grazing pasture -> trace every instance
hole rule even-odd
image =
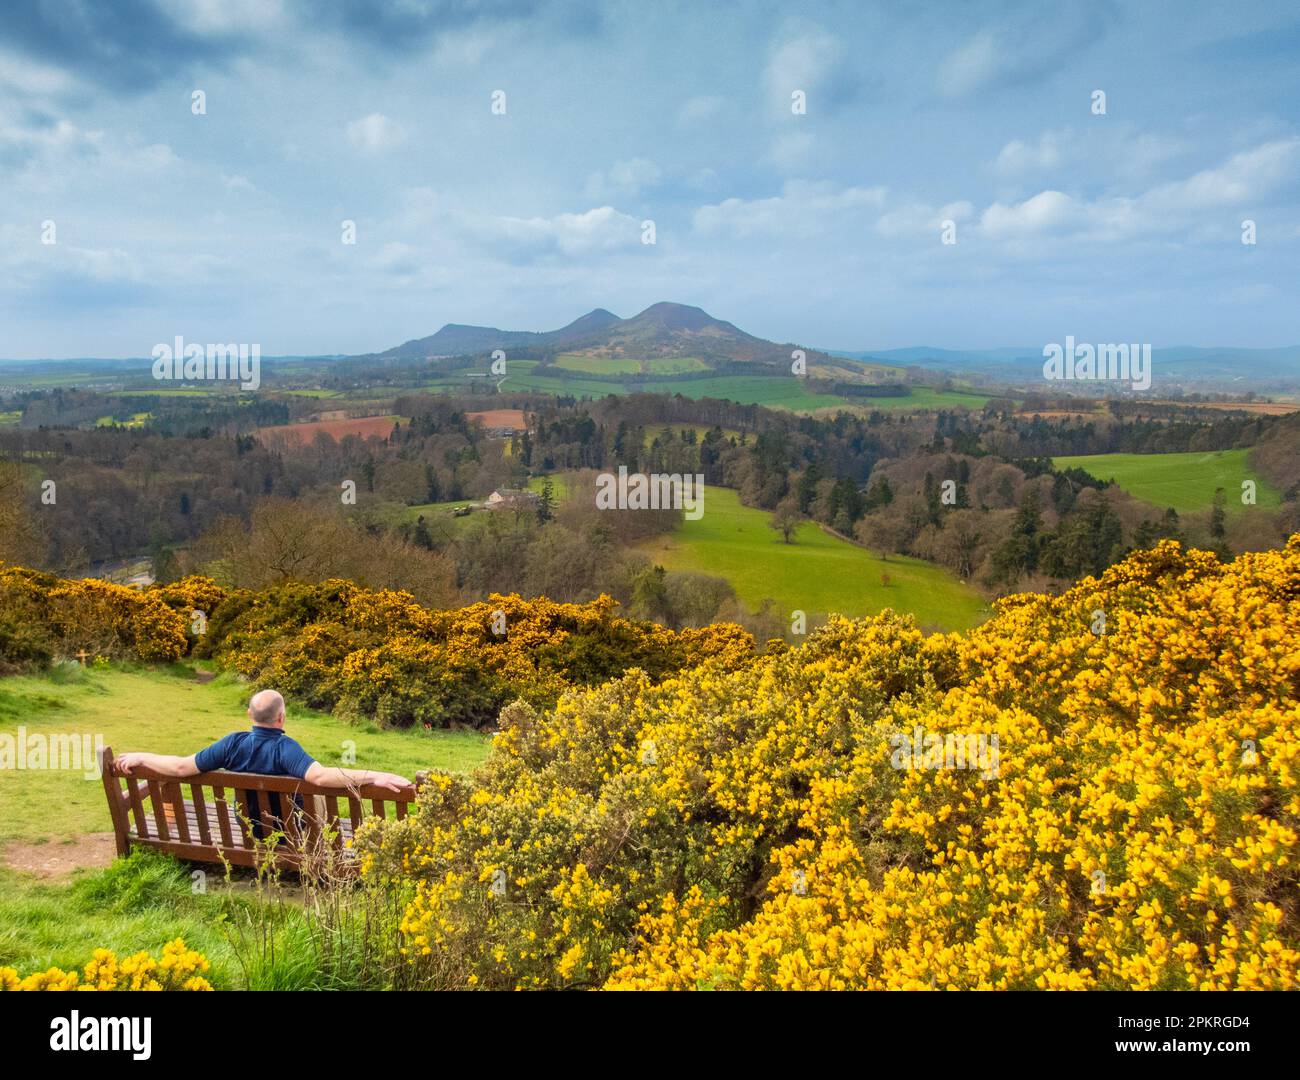
[[[884,559],[861,547],[824,531],[810,521],[802,524],[789,545],[769,525],[769,513],[742,505],[734,490],[709,486],[705,488],[704,513],[698,521],[685,521],[677,532],[646,543],[642,549],[665,569],[700,572],[727,578],[739,598],[752,608],[771,598],[783,614],[802,609],[807,615],[835,613],[851,616],[873,614],[887,608],[914,615],[923,626],[952,630],[975,626],[988,612],[984,601],[974,590],[934,564],[906,557]]]
[[[1243,510],[1241,499],[1243,480],[1253,480],[1256,485],[1256,506],[1275,507],[1281,503],[1280,493],[1249,467],[1247,449],[1220,451],[1153,454],[1129,454],[1123,453],[1056,457],[1054,463],[1058,469],[1081,468],[1099,480],[1112,480],[1122,489],[1137,498],[1161,508],[1172,508],[1181,513],[1212,508],[1216,489],[1224,490],[1226,510]]]

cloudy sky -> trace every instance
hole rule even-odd
[[[0,8],[0,357],[139,356],[171,338],[260,343],[266,355],[371,352],[459,321],[522,329],[552,329],[599,305],[626,317],[660,299],[696,304],[761,336],[847,350],[926,344],[957,348],[1078,340],[1257,346],[1300,344],[1300,11],[1292,1],[1251,3],[720,3],[362,0],[7,0]],[[1255,221],[1257,244],[1241,243],[1244,220]],[[942,244],[942,222],[953,222],[956,244]],[[793,92],[804,92],[806,113],[792,111]],[[355,244],[344,244],[344,221],[355,222]]]

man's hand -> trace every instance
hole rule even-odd
[[[144,759],[149,756],[141,752],[129,752],[116,757],[113,763],[115,773],[124,776],[130,776],[135,767],[147,764]]]
[[[414,786],[410,780],[397,774],[376,771],[347,769],[320,765],[315,761],[302,778],[308,782],[319,786],[355,789],[367,785],[373,785],[395,794],[401,794],[410,791]]]
[[[415,786],[411,781],[397,774],[387,773],[373,773],[368,782],[373,785],[398,794],[403,793]]]

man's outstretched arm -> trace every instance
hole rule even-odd
[[[195,755],[184,757],[137,752],[128,752],[114,759],[114,768],[119,774],[129,776],[136,767],[142,766],[162,774],[178,778],[184,778],[198,774],[200,770],[196,763]]]
[[[323,766],[314,761],[303,777],[307,782],[325,787],[354,788],[367,784],[377,786],[396,793],[402,793],[415,786],[411,781],[397,774],[365,770],[347,770],[335,767]]]

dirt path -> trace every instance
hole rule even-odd
[[[115,855],[114,833],[110,832],[84,834],[73,839],[36,844],[18,841],[12,841],[6,844],[0,857],[6,867],[35,875],[43,879],[56,879],[69,876],[74,871],[81,868],[101,868],[110,864]]]

